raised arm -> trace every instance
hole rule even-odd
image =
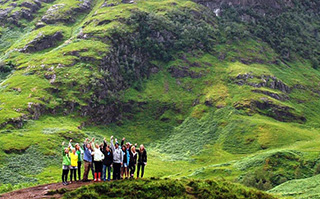
[[[86,147],[88,140],[88,138],[86,138],[83,145],[83,149],[86,150],[87,150],[87,145]]]
[[[124,143],[125,139],[125,138],[124,136],[121,142],[121,145],[120,146],[122,147]]]
[[[113,142],[113,136],[111,136],[110,141],[111,148],[114,153],[115,149]]]
[[[105,139],[104,137],[103,144],[103,150],[105,151],[107,147],[106,137]]]
[[[65,151],[64,146],[65,142],[62,142],[62,155],[66,154],[65,153]]]
[[[94,144],[95,138],[92,138],[91,145],[91,150],[94,151],[95,149],[95,145]]]
[[[73,150],[74,148],[71,143],[72,141],[72,140],[71,138],[68,145],[69,149]]]

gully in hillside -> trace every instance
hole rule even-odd
[[[137,166],[137,178],[139,178],[140,171],[141,169],[141,179],[144,174],[144,169],[147,164],[147,152],[143,145],[141,144],[139,149],[136,148],[137,144],[134,145],[128,142],[124,145],[125,138],[122,139],[121,144],[121,148],[116,138],[114,144],[113,136],[111,136],[110,145],[108,145],[105,137],[103,141],[99,146],[98,142],[95,143],[95,137],[90,141],[86,138],[83,145],[83,149],[77,142],[73,148],[72,143],[72,138],[69,142],[68,147],[64,148],[64,141],[62,144],[63,149],[62,174],[62,182],[64,186],[77,180],[77,170],[78,172],[78,180],[81,181],[81,166],[84,161],[84,172],[82,181],[89,181],[88,178],[89,171],[92,170],[93,179],[95,182],[100,181],[111,181],[111,172],[114,180],[133,178]],[[70,182],[68,182],[68,174],[70,170]]]

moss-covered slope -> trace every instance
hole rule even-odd
[[[150,176],[178,178],[182,177],[208,179],[220,177],[267,191],[289,180],[311,177],[319,172],[320,73],[318,69],[319,61],[318,13],[316,9],[311,9],[315,2],[306,3],[297,1],[286,4],[276,4],[276,9],[264,4],[243,1],[229,6],[219,1],[208,1],[194,2],[186,0],[173,1],[164,0],[105,1],[101,0],[81,1],[10,1],[0,1],[0,42],[0,176],[15,175],[15,179],[8,179],[1,187],[1,192],[21,187],[26,183],[39,183],[54,182],[60,179],[60,143],[71,138],[80,143],[86,137],[96,136],[98,141],[110,136],[125,137],[132,142],[144,143],[148,149],[150,162],[146,175]],[[13,171],[7,167],[26,154],[29,165],[37,164],[37,154],[50,157],[54,162],[44,158],[40,168],[31,176],[20,163]],[[34,4],[38,5],[29,19],[13,13],[25,13]],[[285,20],[293,16],[298,18],[294,24]],[[267,36],[261,32],[268,32]]]
[[[173,180],[167,179],[163,180],[157,179],[147,179],[145,180],[139,180],[135,181],[133,180],[122,182],[102,183],[86,186],[64,195],[64,198],[172,198],[170,197],[179,198],[231,198],[235,199],[240,198],[255,199],[270,199],[275,198],[262,192],[244,188],[244,187],[225,182],[210,181],[178,180]]]

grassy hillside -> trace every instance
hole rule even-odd
[[[283,184],[276,187],[269,191],[271,193],[275,193],[280,194],[286,196],[292,196],[292,197],[304,199],[305,198],[319,198],[320,194],[319,189],[319,175],[313,177],[304,179],[294,180],[284,183]]]
[[[149,179],[145,180],[107,183],[86,186],[64,195],[65,198],[106,198],[104,197],[113,198],[151,198],[166,198],[170,197],[179,198],[248,198],[255,199],[253,198],[266,199],[273,198],[273,197],[264,193],[228,183],[224,182],[208,181],[178,180],[170,180]]]
[[[320,172],[320,136],[319,132],[320,112],[320,73],[318,69],[318,39],[319,17],[316,10],[310,10],[312,5],[296,2],[275,14],[262,4],[261,9],[277,22],[278,29],[273,29],[273,22],[253,13],[256,7],[224,6],[219,17],[210,9],[216,8],[200,2],[208,7],[186,0],[173,1],[167,0],[105,1],[101,0],[81,1],[46,1],[39,5],[35,2],[29,4],[10,1],[0,2],[0,10],[6,10],[6,18],[0,18],[0,78],[0,193],[35,184],[60,181],[60,143],[71,138],[76,142],[81,142],[87,137],[96,137],[99,143],[113,135],[119,138],[126,137],[129,142],[145,144],[149,153],[146,177],[161,177],[199,179],[223,179],[263,190],[271,190],[288,181],[312,177]],[[301,16],[293,28],[285,21],[290,15]],[[32,17],[25,18],[25,11],[33,8]],[[266,29],[271,32],[267,37],[259,34]],[[181,192],[181,197],[188,193]]]

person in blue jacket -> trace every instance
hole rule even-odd
[[[88,142],[88,138],[87,137],[83,145],[84,153],[84,158],[83,156],[84,163],[84,167],[83,182],[88,181],[88,174],[90,169],[92,165],[92,151],[93,153],[91,143]]]

